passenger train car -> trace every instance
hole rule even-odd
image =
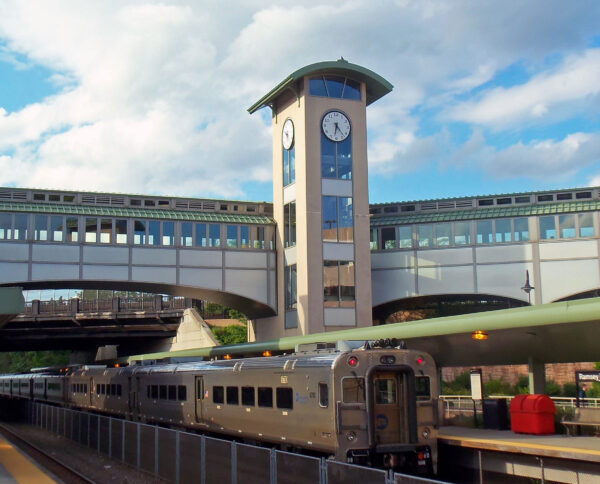
[[[95,411],[134,420],[191,429],[211,434],[226,434],[235,439],[332,457],[336,460],[425,474],[433,472],[436,460],[437,398],[438,393],[435,363],[429,354],[396,348],[371,346],[368,342],[340,342],[336,348],[317,349],[317,344],[283,356],[131,366],[119,368],[100,366],[82,366],[70,369],[63,375],[40,373],[0,376],[0,395],[65,405],[75,408]]]

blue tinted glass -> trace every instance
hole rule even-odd
[[[338,172],[337,177],[343,179],[352,179],[352,145],[351,134],[343,141],[337,144],[337,156]]]
[[[153,245],[160,245],[160,222],[156,221],[148,221],[148,244]]]
[[[206,224],[196,224],[196,231],[195,246],[198,247],[205,247],[209,244],[207,244],[206,231]]]
[[[286,186],[290,184],[289,162],[289,151],[284,149],[283,152],[283,185]]]
[[[250,246],[249,233],[249,227],[247,226],[241,226],[240,229],[240,239],[241,247],[244,248],[249,248]]]
[[[174,222],[163,222],[163,234],[162,245],[174,245]]]
[[[330,141],[322,132],[321,137],[322,178],[336,178],[335,159],[336,147],[334,142]]]
[[[227,247],[234,248],[238,246],[238,226],[236,225],[228,225],[227,228]]]
[[[146,221],[136,220],[134,222],[134,244],[138,245],[139,244],[146,244]]]
[[[338,197],[339,208],[339,224],[340,228],[339,233],[339,241],[353,241],[353,208],[352,197]]]
[[[336,98],[341,98],[343,92],[345,80],[343,77],[333,76],[325,76],[326,83],[329,95],[329,97]]]
[[[27,233],[28,215],[20,214],[14,214],[14,227],[13,238],[17,240],[27,240]]]
[[[356,100],[361,100],[360,83],[346,78],[346,84],[343,93],[343,98],[347,99]]]
[[[216,224],[210,224],[209,227],[210,243],[210,247],[219,247],[220,245],[220,225]]]
[[[337,242],[337,228],[338,224],[337,203],[337,198],[334,196],[324,196],[322,197],[323,231],[323,240]]]
[[[185,222],[181,224],[181,240],[180,245],[183,246],[192,246],[192,223],[188,222]]]
[[[327,93],[324,81],[322,77],[317,77],[309,79],[309,90],[311,95],[322,96],[327,97]]]
[[[290,183],[295,183],[295,144],[289,151],[289,173]]]

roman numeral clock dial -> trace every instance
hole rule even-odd
[[[351,128],[349,120],[346,115],[338,111],[330,111],[323,117],[322,124],[322,130],[326,137],[332,141],[337,142],[343,141],[349,136]]]

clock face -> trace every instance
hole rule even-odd
[[[287,119],[284,123],[282,133],[282,143],[284,149],[288,150],[292,147],[294,140],[294,127],[293,123],[291,119]]]
[[[338,111],[329,111],[324,117],[322,121],[322,128],[323,132],[327,138],[335,142],[340,142],[344,140],[349,136],[351,128],[349,120],[346,115]]]

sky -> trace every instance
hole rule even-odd
[[[542,190],[600,185],[600,1],[584,1],[368,0],[274,2],[265,0],[193,1],[60,0],[0,0],[0,186],[117,192],[272,201],[272,152],[269,108],[249,116],[246,109],[294,70],[312,63],[341,57],[374,71],[395,85],[392,92],[367,108],[370,199],[372,203]]]

